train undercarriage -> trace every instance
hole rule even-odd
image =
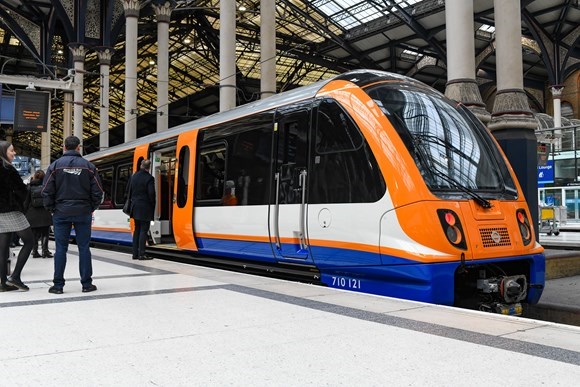
[[[529,265],[522,261],[511,261],[503,263],[468,265],[463,265],[458,268],[455,274],[455,306],[508,315],[521,315],[528,296],[528,292],[531,287],[543,286],[529,283]]]

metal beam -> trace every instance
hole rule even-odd
[[[72,79],[68,80],[50,80],[46,79],[23,76],[8,75],[0,74],[0,84],[7,84],[16,85],[29,86],[47,89],[68,90],[73,91],[77,89],[81,89],[81,85],[73,82]]]

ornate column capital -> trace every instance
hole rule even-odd
[[[115,52],[115,50],[111,47],[103,46],[95,47],[95,49],[97,53],[100,65],[109,65],[110,67],[112,57]]]
[[[564,85],[560,85],[554,85],[550,86],[550,90],[554,99],[561,99],[562,94],[564,89]]]
[[[133,17],[138,18],[141,5],[139,0],[123,0],[123,5],[125,16],[126,18]]]
[[[81,43],[70,43],[68,46],[71,51],[73,55],[73,62],[84,62],[86,53],[86,47]]]
[[[165,1],[156,1],[151,5],[155,11],[156,17],[158,23],[169,23],[170,21],[172,11],[175,6],[175,2],[167,0]]]

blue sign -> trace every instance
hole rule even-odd
[[[538,166],[538,184],[554,183],[554,173],[553,160],[547,160],[547,161],[546,165],[542,166]]]

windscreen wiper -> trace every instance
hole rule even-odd
[[[469,188],[462,185],[454,179],[446,175],[440,171],[436,168],[433,168],[431,171],[437,176],[445,180],[456,188],[472,197],[478,205],[479,204],[482,208],[488,209],[492,207],[492,205],[490,201],[484,198]]]
[[[425,149],[421,145],[419,140],[423,137],[427,138],[432,136],[426,136],[416,135],[415,138],[414,150],[426,170],[449,183],[457,189],[465,193],[473,198],[477,204],[486,209],[492,208],[491,202],[481,196],[472,190],[462,185],[451,177],[443,173],[436,168],[436,162],[430,157],[425,153]],[[427,163],[425,159],[431,159],[433,163]],[[430,168],[425,168],[429,166],[429,165],[433,166]]]

